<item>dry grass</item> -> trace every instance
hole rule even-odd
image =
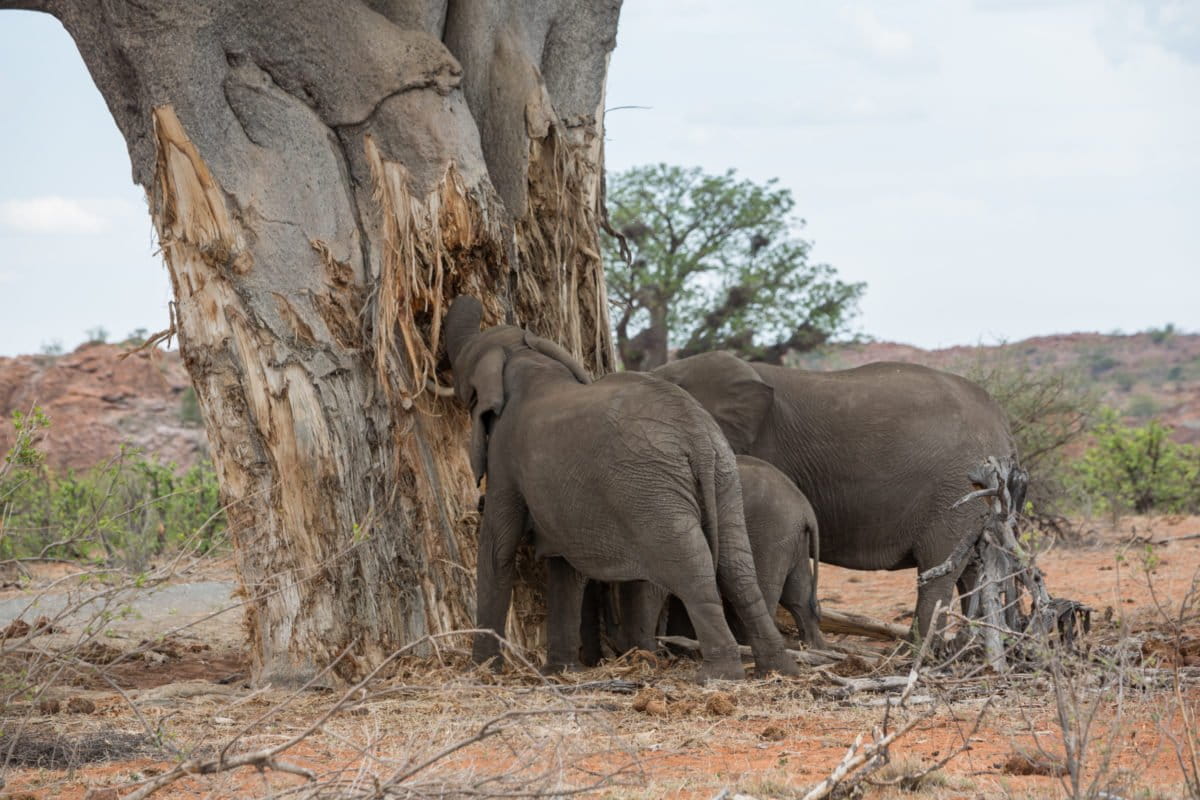
[[[1101,791],[1127,797],[1193,797],[1191,757],[1196,745],[1195,712],[1200,706],[1200,669],[1187,663],[1200,628],[1164,560],[1186,564],[1192,544],[1143,569],[1125,557],[1119,591],[1136,602],[1097,622],[1079,659],[1062,662],[1075,701],[1065,711],[1092,726],[1089,741],[1081,743],[1077,785],[1097,791],[1076,793],[1066,767],[1061,701],[1052,670],[991,674],[976,662],[929,666],[911,690],[910,709],[896,711],[897,688],[873,692],[866,679],[909,675],[910,659],[880,643],[856,643],[887,658],[863,658],[846,678],[827,668],[789,679],[695,685],[691,660],[635,655],[581,673],[546,679],[516,654],[499,676],[469,664],[467,634],[437,638],[433,657],[400,654],[372,680],[352,690],[291,692],[212,680],[238,671],[236,655],[194,637],[199,629],[185,629],[163,640],[99,636],[115,652],[91,654],[109,664],[76,665],[36,700],[30,695],[13,698],[0,724],[7,733],[22,719],[27,741],[18,743],[5,774],[8,792],[78,799],[90,788],[121,786],[122,797],[162,782],[156,797],[249,796],[302,797],[556,795],[577,791],[611,798],[712,798],[725,790],[758,798],[802,798],[840,763],[861,733],[867,745],[887,718],[887,731],[916,723],[861,787],[869,797],[990,798],[1101,796]],[[34,638],[46,645],[80,634],[76,621],[58,620],[63,631]],[[1071,557],[1098,570],[1100,551],[1072,551]],[[1127,654],[1119,678],[1103,667],[1119,652]],[[39,768],[29,760],[53,746],[59,755]],[[91,701],[93,711],[68,712],[71,698]],[[205,775],[171,773],[188,760]],[[57,714],[39,703],[48,697],[61,701]],[[845,681],[865,681],[847,693]],[[1113,580],[1114,570],[1094,573]]]

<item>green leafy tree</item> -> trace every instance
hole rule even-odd
[[[793,235],[804,222],[791,217],[795,203],[790,191],[773,180],[760,184],[738,178],[733,170],[720,175],[706,174],[699,169],[660,164],[634,168],[608,177],[607,200],[611,232],[603,239],[607,265],[606,276],[619,352],[625,368],[647,370],[667,362],[670,347],[677,347],[679,358],[713,349],[731,349],[744,357],[779,363],[788,350],[809,350],[846,331],[865,284],[839,281],[832,266],[809,262],[811,244]]]

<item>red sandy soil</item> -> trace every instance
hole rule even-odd
[[[511,672],[497,678],[470,669],[453,653],[444,667],[431,660],[413,660],[380,685],[385,691],[334,715],[324,728],[281,757],[329,777],[338,768],[384,776],[478,730],[486,720],[509,709],[546,709],[567,701],[593,712],[530,718],[510,734],[466,747],[424,772],[450,781],[514,771],[518,782],[546,767],[578,786],[609,773],[619,773],[594,796],[618,798],[712,798],[725,788],[758,798],[797,797],[829,773],[856,738],[883,723],[885,711],[865,692],[840,701],[826,696],[834,682],[815,670],[800,678],[696,686],[688,681],[693,668],[686,658],[659,669],[644,659],[621,662],[564,678],[563,683],[620,678],[645,682],[665,692],[665,704],[647,712],[635,710],[632,697],[599,690],[561,696],[537,687],[537,678]],[[1166,671],[1161,682],[1099,702],[1083,769],[1122,797],[1173,798],[1188,796],[1178,755],[1197,745],[1194,725],[1200,709],[1200,629],[1194,617],[1180,632],[1171,625],[1200,570],[1200,525],[1198,517],[1123,520],[1120,525],[1095,524],[1086,547],[1054,547],[1040,558],[1051,593],[1082,601],[1094,608],[1091,644],[1110,647],[1124,635],[1134,637],[1150,666],[1180,664],[1191,677],[1176,686]],[[978,672],[934,686],[919,684],[914,694],[929,694],[934,700],[890,715],[889,726],[927,710],[933,714],[891,748],[892,765],[876,774],[880,778],[910,772],[968,746],[916,793],[895,787],[867,786],[866,797],[1019,798],[1070,796],[1064,778],[1020,773],[1039,757],[1035,739],[1060,763],[1063,750],[1050,678],[1045,672],[1003,677]],[[139,701],[150,725],[162,725],[182,744],[218,746],[288,695],[239,687],[231,696],[188,698],[160,705]],[[96,790],[170,770],[171,762],[139,758],[81,767],[75,770],[10,769],[4,797],[49,798],[115,797]],[[915,596],[913,572],[859,573],[822,566],[821,591],[824,605],[906,622]],[[155,797],[260,797],[303,786],[300,777],[245,767],[232,773],[180,780]],[[305,729],[341,695],[307,693],[257,727],[232,752],[267,747]],[[136,731],[139,724],[119,694],[95,688],[96,713],[31,720],[77,732],[102,727]],[[238,669],[240,653],[183,650],[148,681],[122,676],[133,687]],[[880,674],[906,674],[906,665],[885,663]],[[881,643],[866,643],[880,652],[890,649]],[[369,779],[357,788],[368,795]],[[491,786],[512,792],[514,784]]]

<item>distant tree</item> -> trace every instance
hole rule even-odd
[[[1155,344],[1162,344],[1176,334],[1179,331],[1173,323],[1167,323],[1163,328],[1149,328],[1146,332]]]
[[[148,328],[140,327],[128,333],[122,343],[124,346],[139,346],[145,343],[149,334]]]
[[[96,326],[85,331],[86,343],[105,343],[109,336],[109,332],[102,326]]]
[[[809,262],[811,244],[793,235],[804,223],[791,217],[795,203],[790,190],[779,187],[774,179],[763,184],[737,178],[733,169],[719,175],[706,174],[699,169],[657,164],[608,175],[607,209],[614,234],[605,236],[608,289],[619,352],[626,369],[648,370],[667,362],[669,349],[676,346],[680,357],[714,349],[730,349],[745,357],[779,363],[787,350],[810,350],[846,330],[865,285],[839,281],[832,266]]]
[[[56,356],[63,354],[64,348],[62,341],[58,339],[54,339],[49,342],[44,342],[41,346],[41,353],[45,355]]]

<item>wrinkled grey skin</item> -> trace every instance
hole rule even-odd
[[[769,463],[750,456],[740,455],[736,459],[742,489],[745,519],[761,592],[768,609],[773,611],[780,603],[791,614],[803,639],[809,646],[821,648],[825,644],[819,628],[820,613],[816,595],[819,553],[816,515],[806,497],[787,477]],[[652,651],[657,647],[655,634],[667,595],[658,587],[645,583],[633,583],[620,586],[621,623],[616,639],[617,648],[623,652],[635,647]],[[741,639],[739,628],[731,619],[730,624],[736,638]]]
[[[820,535],[820,555],[823,562],[860,570],[930,569],[944,561],[964,534],[982,525],[982,505],[973,502],[952,510],[954,503],[971,489],[966,474],[988,457],[1017,456],[1004,412],[981,387],[957,376],[917,365],[882,362],[842,371],[818,372],[745,362],[726,352],[712,352],[669,363],[653,372],[690,392],[714,416],[735,452],[756,456],[776,466],[804,492],[816,511]],[[929,630],[936,603],[948,608],[959,573],[947,575],[919,587],[914,633],[921,637]]]
[[[445,341],[455,375],[455,394],[472,410],[471,460],[477,480],[488,477],[476,575],[478,627],[503,634],[511,597],[515,552],[526,530],[532,528],[536,553],[548,560],[549,670],[578,668],[580,644],[580,610],[584,577],[605,581],[649,580],[682,598],[696,627],[703,656],[700,679],[744,677],[736,643],[723,615],[721,596],[732,602],[749,634],[758,670],[798,674],[763,603],[742,516],[742,499],[733,455],[715,423],[684,391],[646,375],[613,374],[591,384],[580,366],[559,346],[510,325],[480,331],[481,306],[473,297],[459,297],[446,314]],[[496,638],[482,634],[475,639],[472,656],[481,663],[499,654]]]

